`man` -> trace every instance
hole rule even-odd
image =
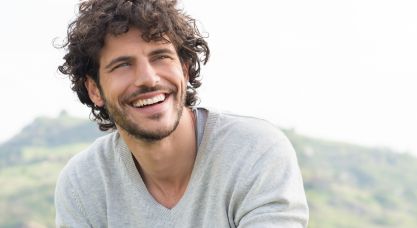
[[[61,173],[57,184],[55,196],[57,226],[64,227],[307,227],[308,210],[297,160],[291,145],[285,136],[275,127],[263,120],[223,113],[196,107],[196,90],[199,86],[200,62],[206,63],[209,53],[208,45],[196,28],[192,19],[176,8],[176,0],[89,0],[80,3],[78,16],[68,29],[68,41],[64,46],[67,50],[64,64],[58,68],[63,73],[69,75],[80,101],[92,109],[92,115],[102,130],[115,129],[112,133],[96,140],[89,148],[73,157]]]

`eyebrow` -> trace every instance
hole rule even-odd
[[[108,63],[105,67],[105,69],[109,69],[110,68],[117,63],[120,62],[128,61],[132,59],[132,57],[128,56],[121,56],[119,57],[118,57],[110,61],[110,63]]]
[[[155,50],[152,51],[152,53],[151,51],[149,55],[152,56],[163,54],[169,54],[176,55],[176,52],[168,48],[159,48]]]

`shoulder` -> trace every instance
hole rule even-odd
[[[114,159],[115,153],[114,153],[117,140],[119,136],[116,132],[97,138],[89,147],[72,157],[67,164],[64,170],[81,169],[91,167],[91,162],[103,162]]]
[[[261,143],[273,144],[280,141],[287,141],[288,139],[278,126],[273,124],[266,120],[257,117],[247,116],[236,114],[229,112],[225,112],[213,111],[209,113],[209,118],[216,119],[212,123],[214,122],[213,131],[217,135],[225,135],[233,139],[239,139],[242,143],[246,142],[254,144]]]
[[[292,160],[296,160],[295,152],[291,143],[283,132],[275,125],[266,120],[254,117],[239,115],[227,112],[211,111],[210,109],[205,131],[207,132],[205,146],[210,149],[212,153],[219,154],[221,158],[228,161],[229,165],[236,163],[236,166],[241,168],[243,167],[250,168],[256,163],[280,164]]]
[[[94,181],[99,180],[98,176],[102,175],[102,168],[107,166],[113,162],[116,158],[115,147],[117,141],[118,135],[117,133],[112,133],[101,137],[95,140],[89,147],[72,157],[61,171],[58,181],[58,184],[70,185],[77,185],[77,187],[84,185],[88,185]]]

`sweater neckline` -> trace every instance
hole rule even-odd
[[[208,115],[203,134],[202,140],[198,148],[196,158],[190,179],[186,189],[182,197],[173,208],[167,208],[155,200],[148,190],[142,178],[137,170],[133,159],[132,154],[124,141],[120,136],[119,133],[116,133],[115,148],[116,153],[118,153],[128,176],[132,187],[138,189],[138,192],[146,202],[137,202],[141,204],[145,203],[149,209],[157,214],[165,216],[163,218],[159,217],[158,219],[167,219],[171,220],[176,218],[186,205],[192,201],[190,197],[195,188],[200,182],[200,178],[204,170],[201,169],[202,165],[206,160],[207,155],[206,151],[213,134],[212,133],[214,128],[217,123],[219,117],[218,113],[208,110]],[[150,210],[150,214],[153,214]]]

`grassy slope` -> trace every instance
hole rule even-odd
[[[414,175],[417,171],[417,159],[409,155],[395,153],[385,149],[373,149],[349,144],[310,139],[287,132],[297,151],[303,175],[307,195],[310,207],[311,219],[309,227],[313,228],[318,227],[322,228],[339,227],[365,227],[370,228],[401,227],[408,228],[417,227],[417,190],[417,182]]]
[[[0,169],[0,186],[2,186],[0,193],[0,211],[3,211],[0,215],[0,227],[54,227],[54,217],[53,196],[55,183],[58,176],[59,172],[70,157],[87,146],[86,144],[74,144],[50,148],[42,148],[38,147],[30,148],[24,148],[22,154],[24,159],[22,163]]]

